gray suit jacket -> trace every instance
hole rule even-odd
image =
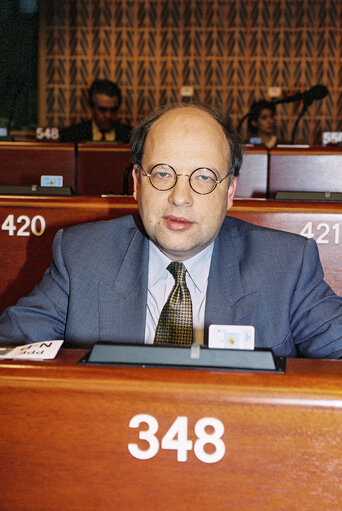
[[[227,217],[215,242],[209,277],[205,317],[205,326],[212,324],[231,324],[254,325],[256,332],[256,346],[273,348],[274,354],[293,357],[299,355],[316,358],[338,358],[342,356],[342,298],[336,296],[325,282],[315,242],[300,236],[253,225]],[[0,318],[0,342],[16,344],[51,339],[65,339],[67,347],[89,347],[98,341],[144,343],[148,273],[148,241],[137,219],[130,216],[113,220],[79,225],[58,232],[53,243],[53,262],[41,281],[28,297],[23,298],[13,307],[7,309]]]

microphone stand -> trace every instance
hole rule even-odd
[[[294,125],[291,136],[291,145],[294,145],[294,143],[296,132],[299,122],[304,115],[308,108],[311,104],[313,101],[313,99],[306,99],[308,100],[304,100],[302,109],[297,118]]]

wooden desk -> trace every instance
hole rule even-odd
[[[61,175],[63,178],[63,186],[71,186],[74,190],[75,150],[74,144],[58,143],[22,142],[0,142],[0,185],[40,185],[42,175]]]
[[[78,144],[77,155],[77,175],[76,177],[77,195],[123,194],[123,184],[125,172],[130,162],[130,146],[123,144],[113,144],[107,143],[91,144]],[[132,195],[133,191],[133,181],[131,177],[129,181],[130,185],[129,190]]]
[[[246,147],[244,152],[242,164],[236,192],[236,197],[243,198],[266,198],[267,194],[268,174],[268,152],[266,148]]]
[[[95,194],[99,195],[112,193],[117,194],[121,194],[123,190],[123,184],[125,171],[130,163],[130,146],[121,144],[107,144],[109,143],[95,144],[78,144],[77,163],[77,191],[78,195],[91,194]],[[237,197],[266,197],[267,183],[268,153],[266,149],[262,148],[253,148],[247,147],[244,153],[240,176],[237,189]],[[133,181],[131,175],[129,177],[129,193],[133,194]]]
[[[274,197],[277,191],[296,191],[319,192],[342,192],[342,148],[324,147],[312,147],[310,148],[274,148],[270,150],[269,159],[269,185],[270,197]]]
[[[20,297],[29,293],[35,283],[39,281],[51,260],[51,247],[53,238],[58,229],[80,223],[96,220],[105,220],[137,211],[136,202],[131,198],[67,197],[19,197],[0,196],[0,247],[0,312],[8,305],[13,305]]]
[[[94,220],[108,219],[137,212],[137,205],[132,197],[101,198],[97,197],[43,197],[39,198],[27,197],[0,197],[0,247],[0,311],[16,302],[18,298],[30,292],[34,284],[39,281],[44,271],[50,263],[52,239],[59,228]],[[342,294],[342,256],[341,252],[342,234],[342,203],[306,203],[236,199],[233,208],[229,214],[246,221],[313,237],[318,243],[322,263],[325,270],[325,276],[327,281],[337,293]],[[41,226],[45,223],[45,230]]]
[[[342,500],[342,467],[341,454],[342,432],[342,361],[289,360],[286,374],[272,374],[194,370],[110,367],[83,367],[75,364],[84,352],[63,350],[55,361],[42,363],[0,363],[0,441],[1,463],[0,491],[2,511],[62,511],[156,510],[171,511],[206,510],[257,511],[293,510],[310,511],[314,509],[337,510]],[[223,425],[222,441],[225,447],[223,457],[215,463],[201,462],[201,452],[214,452],[214,445],[197,446],[199,458],[192,449],[200,434],[193,431],[202,418],[213,418]],[[129,452],[128,444],[137,444],[140,449],[147,450],[147,442],[139,439],[139,431],[148,429],[146,423],[135,429],[128,425],[137,414],[146,414],[158,421],[156,435],[159,445],[150,459],[138,459]],[[161,448],[163,436],[178,417],[187,417],[187,439],[194,443],[186,453],[186,461],[177,461],[177,451]]]
[[[318,245],[320,257],[325,274],[325,279],[335,292],[342,295],[342,203],[305,202],[261,200],[236,200],[230,214],[245,221],[272,228],[291,232],[315,239]]]

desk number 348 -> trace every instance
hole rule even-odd
[[[188,439],[188,418],[185,416],[178,416],[163,437],[161,443],[161,448],[167,450],[175,450],[177,453],[177,462],[187,462],[187,452],[193,449],[196,456],[201,462],[208,463],[215,463],[222,459],[225,453],[225,444],[221,438],[224,432],[224,427],[221,421],[215,418],[209,417],[202,418],[197,421],[194,429],[197,439],[193,444],[193,441]],[[136,443],[128,443],[128,450],[133,457],[143,460],[152,458],[159,452],[159,441],[156,435],[159,425],[157,419],[151,415],[145,414],[137,414],[130,420],[129,427],[134,428],[138,428],[143,424],[147,424],[147,429],[145,427],[139,431],[139,440],[145,440],[148,444],[148,449],[141,449]],[[206,450],[203,448],[209,444],[213,446]],[[205,430],[210,427],[210,432]]]

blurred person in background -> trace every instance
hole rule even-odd
[[[118,112],[122,101],[121,91],[117,84],[108,80],[96,79],[90,87],[88,101],[91,114],[91,119],[61,130],[61,142],[87,142],[91,141],[98,142],[103,141],[108,142],[129,143],[131,127],[118,121]]]
[[[253,103],[250,110],[250,114],[248,118],[248,122],[249,138],[248,142],[257,145],[263,145],[269,149],[273,147],[277,144],[276,127],[275,118],[276,108],[274,103],[265,100],[261,100]]]

